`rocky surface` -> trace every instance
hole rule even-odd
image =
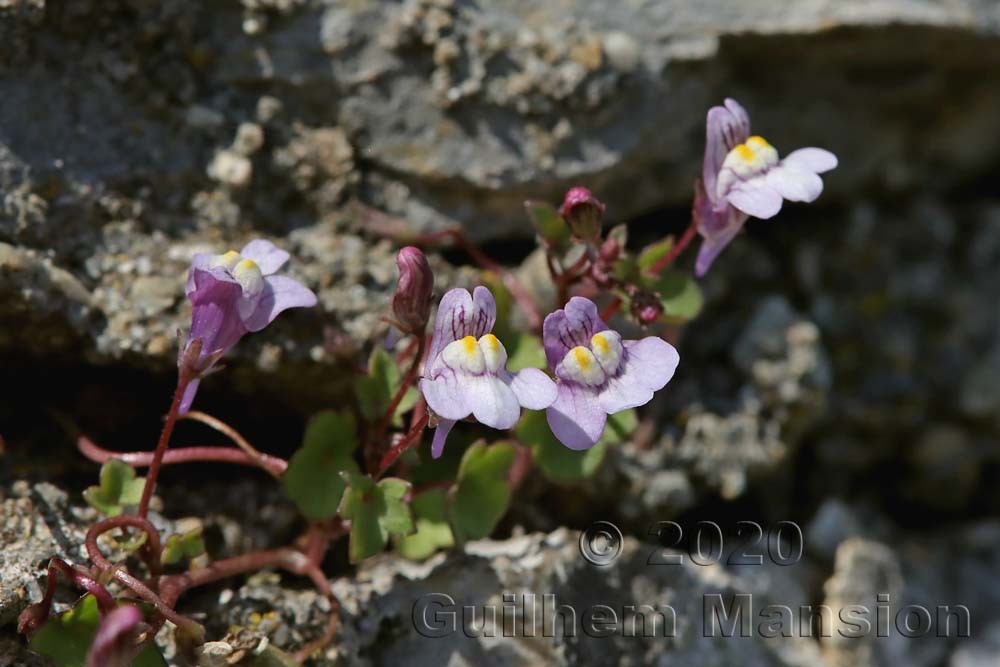
[[[939,665],[990,664],[1000,656],[986,629],[1000,622],[997,574],[1000,527],[995,521],[973,523],[937,537],[905,532],[884,521],[877,540],[870,530],[839,532],[822,518],[823,509],[808,528],[806,550],[804,558],[784,568],[769,561],[732,567],[733,544],[714,562],[697,563],[690,552],[671,550],[627,537],[611,566],[595,567],[581,557],[578,533],[562,528],[550,533],[517,534],[505,540],[472,542],[452,554],[440,554],[421,564],[386,555],[366,561],[354,572],[333,578],[333,588],[342,605],[340,638],[315,664],[595,664],[740,664],[760,666]],[[328,608],[322,598],[290,577],[264,572],[232,587],[216,586],[196,594],[197,616],[205,620],[215,640],[204,648],[205,664],[222,664],[239,650],[251,652],[266,644],[293,649],[320,633]],[[87,512],[52,485],[32,488],[19,483],[2,507],[22,517],[23,538],[9,541],[0,572],[20,593],[0,606],[7,617],[40,595],[33,566],[60,549],[63,538],[76,534]],[[936,615],[925,636],[907,637],[897,621],[908,605],[922,605]],[[959,614],[945,627],[936,612],[939,605],[968,608],[971,638],[962,638]],[[854,637],[840,610],[866,608],[871,630]],[[235,528],[219,553],[274,537]],[[19,645],[0,644],[0,664],[34,664]],[[820,603],[832,610],[828,626],[801,624],[801,618],[824,618]],[[748,620],[742,625],[728,606],[741,597]],[[791,609],[786,625],[776,625],[778,605]],[[174,655],[171,633],[160,636],[167,657]],[[870,513],[843,506],[854,522]],[[879,613],[884,613],[888,630],[880,637]],[[271,501],[262,504],[272,513],[280,506]],[[945,567],[954,573],[945,579],[938,574]],[[607,615],[594,626],[595,613]]]

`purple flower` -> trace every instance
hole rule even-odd
[[[87,667],[128,667],[139,652],[136,643],[140,630],[142,615],[138,608],[132,605],[123,605],[113,610],[102,619],[87,655]]]
[[[555,436],[568,448],[576,450],[588,449],[599,441],[604,431],[607,415],[646,404],[672,377],[679,362],[679,355],[672,345],[655,336],[647,337],[640,340],[623,340],[620,334],[610,329],[599,317],[596,305],[587,298],[573,296],[564,308],[547,315],[543,325],[543,336],[547,363],[556,376],[558,392],[556,400],[547,410],[547,420]]]
[[[705,238],[696,262],[696,275],[703,276],[714,260],[742,228],[749,216],[764,219],[771,218],[781,210],[783,200],[812,202],[821,194],[824,181],[817,175],[837,167],[837,156],[820,148],[800,148],[780,160],[776,149],[760,136],[750,136],[750,122],[746,110],[733,99],[725,99],[725,106],[712,107],[707,114],[705,152],[702,178],[696,185],[693,213],[699,233]]]
[[[279,313],[290,307],[312,307],[317,301],[315,294],[297,281],[285,276],[272,275],[288,260],[289,254],[267,240],[253,240],[239,252],[230,251],[222,255],[199,253],[193,258],[187,282],[186,293],[193,306],[191,330],[179,357],[182,370],[193,376],[181,403],[180,414],[188,411],[196,393],[200,379],[245,333],[259,331],[272,322]]]
[[[512,374],[506,369],[507,353],[501,342],[491,333],[496,319],[496,306],[493,295],[486,287],[478,286],[472,294],[461,288],[449,290],[441,300],[435,322],[434,332],[425,364],[424,376],[420,381],[420,389],[429,407],[439,418],[432,445],[432,454],[435,459],[441,455],[447,436],[455,422],[472,415],[481,423],[496,429],[510,429],[518,422],[522,406],[529,409],[545,409],[556,399],[556,385],[542,370],[530,368]]]

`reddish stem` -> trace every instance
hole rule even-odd
[[[241,449],[229,447],[205,446],[190,446],[166,451],[161,463],[167,465],[194,462],[221,462],[256,467],[265,466],[268,472],[275,476],[280,476],[287,468],[288,462],[281,458],[261,453],[259,461]],[[101,448],[86,437],[82,436],[78,440],[78,449],[87,458],[97,463],[103,463],[112,459],[120,460],[133,467],[140,468],[149,466],[153,457],[153,452],[115,452]]]
[[[42,600],[37,603],[26,608],[19,617],[18,626],[18,632],[22,633],[29,632],[33,633],[48,617],[56,590],[58,575],[62,574],[75,585],[91,594],[96,598],[99,610],[102,615],[114,610],[117,606],[110,592],[87,572],[78,566],[71,565],[60,558],[54,556],[48,563],[46,590]]]
[[[694,218],[682,236],[669,252],[648,270],[651,275],[657,275],[665,268],[671,264],[677,257],[681,255],[697,234],[697,223]]]
[[[265,455],[252,446],[238,431],[221,420],[205,413],[198,411],[190,411],[179,418],[188,419],[200,422],[216,430],[229,438],[255,462],[257,466],[276,477],[280,475],[274,473],[265,460]]]
[[[149,505],[156,483],[161,464],[178,417],[179,408],[184,394],[192,378],[187,373],[182,371],[179,375],[177,385],[174,396],[149,467],[138,510],[138,516],[144,519],[147,515]]]
[[[608,321],[618,313],[622,304],[620,297],[615,296],[613,300],[601,311],[599,316],[601,320]]]
[[[141,547],[141,554],[146,565],[154,576],[159,574],[161,570],[160,560],[162,551],[159,535],[154,526],[147,520],[141,517],[133,515],[121,515],[105,519],[91,526],[85,537],[85,546],[90,559],[98,569],[103,570],[112,569],[112,565],[103,555],[97,543],[98,537],[108,531],[126,526],[141,529],[147,534],[147,542]]]
[[[410,431],[401,438],[382,458],[379,465],[379,469],[375,477],[376,480],[380,479],[385,472],[397,461],[399,457],[414,445],[419,444],[421,436],[429,420],[429,416],[424,411],[422,415],[411,427]]]

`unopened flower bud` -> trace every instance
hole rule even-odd
[[[391,299],[391,307],[395,323],[403,332],[415,335],[423,335],[429,318],[434,280],[432,271],[423,252],[417,248],[409,246],[401,249],[397,255],[397,263],[400,275],[396,291]]]
[[[596,243],[600,240],[605,205],[592,195],[588,189],[583,187],[574,187],[567,192],[559,212],[575,235],[587,242]]]
[[[651,324],[657,320],[663,312],[663,307],[661,302],[657,295],[644,289],[638,289],[630,290],[630,309],[633,315],[641,325],[645,326]]]

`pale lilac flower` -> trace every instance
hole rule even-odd
[[[289,259],[289,254],[267,240],[253,240],[239,252],[230,251],[222,255],[199,253],[193,258],[185,291],[193,306],[191,330],[180,356],[182,371],[190,373],[193,377],[182,400],[180,414],[187,412],[196,394],[200,378],[246,333],[259,331],[272,322],[279,313],[291,307],[312,307],[317,301],[315,294],[297,281],[286,276],[272,275]]]
[[[672,377],[679,362],[679,354],[673,346],[657,337],[652,336],[637,340],[623,340],[620,334],[612,330],[600,319],[596,305],[587,298],[573,296],[564,308],[547,315],[543,325],[543,341],[548,365],[556,377],[558,392],[556,400],[547,410],[547,420],[554,435],[568,448],[576,450],[587,449],[597,443],[603,433],[608,415],[646,404]]]
[[[136,642],[141,629],[142,615],[139,609],[132,605],[121,605],[102,618],[87,655],[87,667],[128,667],[139,652]]]
[[[746,110],[733,99],[725,99],[725,106],[712,107],[707,114],[705,151],[702,179],[697,183],[693,211],[699,233],[705,238],[696,262],[696,275],[705,274],[714,260],[742,228],[749,216],[764,219],[771,218],[780,211],[783,201],[812,202],[822,193],[823,181],[818,175],[837,167],[837,156],[821,148],[801,148],[780,159],[777,150],[761,136],[750,136],[750,122]]]
[[[452,289],[445,294],[439,305],[420,389],[429,407],[439,419],[432,445],[432,455],[435,459],[441,455],[447,436],[455,422],[471,415],[482,424],[497,429],[511,429],[518,421],[522,407],[539,410],[548,407],[556,399],[556,385],[541,369],[528,368],[512,374],[506,367],[507,354],[503,344],[491,333],[496,319],[496,303],[488,288],[479,285],[472,294],[461,288]]]

